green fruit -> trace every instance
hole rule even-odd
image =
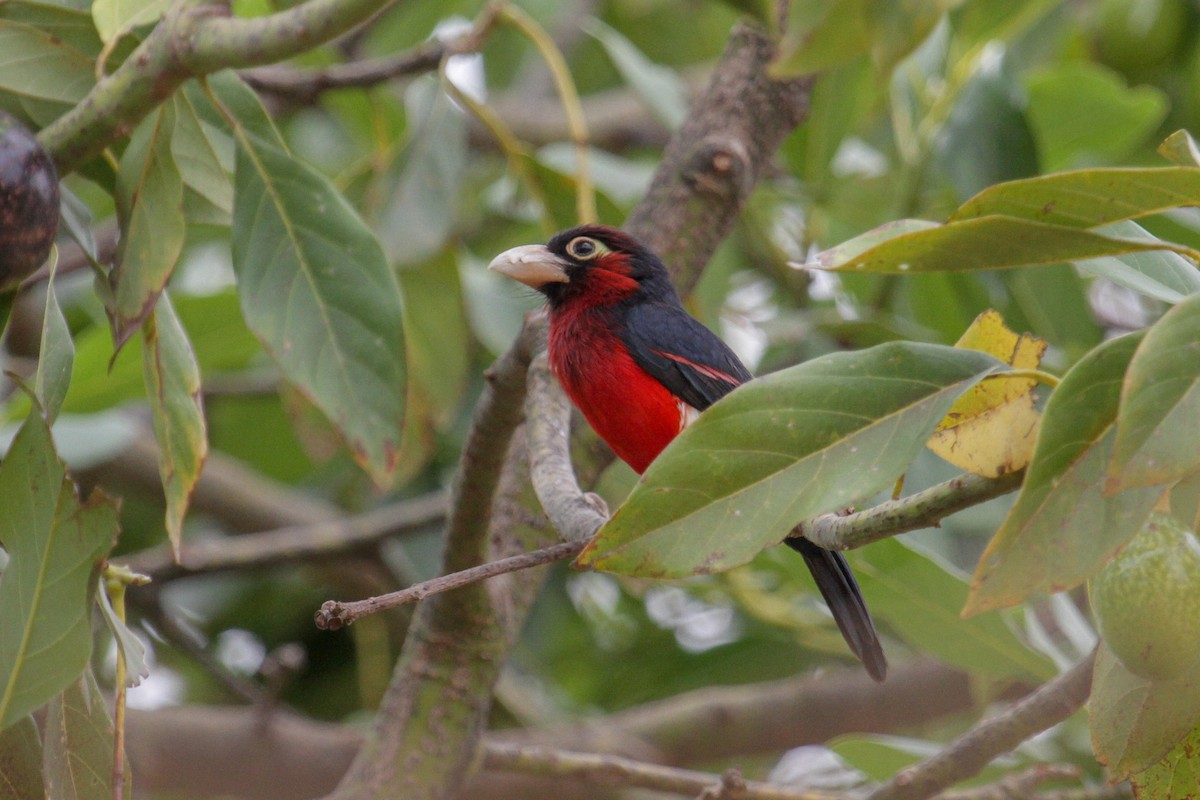
[[[1088,585],[1091,604],[1104,641],[1130,672],[1151,680],[1168,679],[1200,666],[1200,539],[1180,521],[1168,514],[1154,513],[1135,537]]]
[[[48,256],[56,235],[59,217],[59,187],[54,164],[29,130],[8,114],[0,110],[0,290],[12,288],[39,268]]]

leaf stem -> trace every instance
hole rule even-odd
[[[576,204],[578,221],[582,224],[595,222],[598,218],[594,192],[591,180],[588,154],[589,138],[586,121],[577,91],[564,56],[546,31],[527,13],[512,3],[505,3],[501,8],[500,17],[514,26],[534,44],[549,68],[566,115],[569,133],[576,150]]]

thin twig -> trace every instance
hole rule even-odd
[[[618,756],[567,751],[549,747],[489,743],[484,746],[483,765],[487,770],[516,772],[575,781],[585,781],[606,786],[635,787],[684,795],[726,798],[736,797],[740,800],[835,800],[839,795],[793,789],[759,781],[747,781],[730,773],[722,775],[643,762]],[[723,791],[723,787],[731,784],[737,787]]]
[[[802,536],[821,547],[832,550],[850,550],[900,533],[938,525],[943,518],[967,507],[981,503],[1017,489],[1023,480],[1023,470],[992,479],[969,474],[961,475],[909,496],[884,502],[862,511],[846,515],[826,514],[799,523],[788,537]]]
[[[586,544],[585,540],[561,543],[537,550],[505,558],[428,580],[398,591],[357,601],[326,601],[315,615],[316,627],[325,630],[337,630],[365,616],[384,610],[416,602],[431,596],[476,583],[497,576],[551,563],[578,555]]]
[[[496,20],[498,7],[489,4],[469,31],[451,39],[428,41],[408,51],[387,56],[331,65],[318,68],[302,68],[274,65],[240,71],[241,77],[257,90],[284,97],[300,105],[310,104],[320,95],[329,90],[370,87],[396,78],[409,77],[436,70],[443,60],[452,56],[476,52],[487,40]]]
[[[175,562],[168,548],[158,547],[133,554],[123,559],[133,571],[151,575],[158,584],[186,575],[269,566],[345,553],[373,545],[388,537],[422,529],[445,519],[447,507],[446,493],[437,492],[424,496],[399,502],[344,519],[307,525],[283,527],[265,532],[191,541],[182,546],[179,562]]]
[[[1077,766],[1065,764],[1039,764],[1023,771],[1007,775],[993,783],[962,790],[943,793],[937,796],[937,800],[1019,800],[1023,798],[1043,798],[1047,796],[1036,791],[1042,784],[1053,781],[1078,780],[1081,773]]]
[[[902,771],[869,796],[868,800],[926,800],[958,782],[976,775],[996,757],[1010,751],[1028,738],[1068,718],[1084,704],[1090,691],[1094,658],[1094,653],[999,714],[981,722],[930,758]]]

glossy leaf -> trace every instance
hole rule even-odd
[[[1194,294],[1172,308],[1150,328],[1135,352],[1123,384],[1113,455],[1108,471],[1110,493],[1130,488],[1171,484],[1200,469],[1200,355],[1200,294]]]
[[[78,51],[92,61],[100,54],[103,44],[100,40],[89,7],[80,7],[82,3],[57,3],[52,0],[8,0],[3,6],[2,16],[6,20],[27,25],[52,36]]]
[[[1029,100],[1028,114],[1038,142],[1043,169],[1048,172],[1095,164],[1116,162],[1152,135],[1168,109],[1167,98],[1161,90],[1151,86],[1128,87],[1122,77],[1105,67],[1079,60],[1070,60],[1051,69],[1032,74],[1026,81]],[[1096,114],[1104,114],[1104,124],[1096,125]]]
[[[679,74],[652,61],[621,33],[598,19],[592,18],[583,22],[582,29],[600,43],[625,82],[638,96],[647,110],[667,128],[673,130],[681,125],[688,112],[688,102],[686,86]]]
[[[1101,642],[1097,655],[1091,693],[1088,705],[1092,744],[1097,760],[1107,767],[1113,780],[1119,780],[1151,767],[1165,757],[1195,728],[1200,717],[1200,672],[1188,671],[1168,681],[1153,682],[1129,672],[1107,646]]]
[[[171,140],[172,152],[185,186],[185,208],[189,222],[226,225],[230,224],[233,200],[233,144],[228,134],[216,128],[202,117],[196,107],[192,92],[184,91],[176,94],[173,99],[176,113],[175,131]]]
[[[469,364],[468,326],[456,255],[450,249],[422,264],[406,266],[398,270],[398,277],[406,300],[405,337],[409,378],[405,420],[400,459],[402,472],[398,479],[415,474],[433,453],[437,443],[436,433],[452,422],[458,412],[467,383]]]
[[[671,443],[580,557],[580,566],[660,578],[720,571],[746,562],[764,547],[779,542],[794,524],[806,517],[856,502],[894,483],[956,398],[999,365],[986,354],[931,345],[888,344],[857,353],[834,353],[748,383],[714,405]]]
[[[404,380],[404,347],[400,290],[380,246],[354,210],[328,180],[249,127],[239,127],[233,227],[233,258],[244,317],[290,382],[307,395],[343,435],[355,457],[379,484],[386,483],[395,467],[403,414]]]
[[[1005,309],[1005,315],[1014,326],[1027,328],[1066,352],[1072,363],[1102,341],[1102,330],[1094,318],[1087,296],[1087,285],[1072,264],[1063,264],[1034,269],[1004,271],[999,275],[1012,301]],[[1144,254],[1154,258],[1162,253]]]
[[[1086,272],[1148,297],[1168,303],[1176,303],[1188,295],[1200,291],[1200,272],[1195,265],[1175,252],[1161,251],[1137,252],[1076,261],[1076,266]],[[1155,237],[1135,222],[1123,221],[1105,227],[1101,232],[1126,239],[1154,241]]]
[[[94,83],[94,67],[92,61],[76,50],[50,34],[32,27],[0,18],[0,90],[27,99],[52,102],[56,105],[73,105],[83,99]]]
[[[31,716],[26,716],[0,731],[0,788],[4,793],[4,797],[13,800],[43,800],[46,796],[42,776],[42,746],[37,726]]]
[[[146,660],[146,648],[142,642],[118,615],[102,581],[96,591],[97,605],[113,638],[114,643],[125,659],[126,666],[127,686],[133,687],[139,685],[141,681],[149,676],[149,666]]]
[[[191,497],[208,452],[207,432],[202,400],[199,368],[186,333],[174,311],[168,297],[164,292],[152,314],[143,325],[143,357],[146,392],[149,399],[158,449],[159,470],[166,500],[166,528],[172,548],[177,558],[182,537],[183,523]]]
[[[114,793],[112,786],[114,745],[114,726],[108,711],[107,702],[89,668],[48,705],[45,724],[44,773],[49,796],[61,800],[112,800]],[[127,760],[125,766],[124,798],[132,796],[131,776]]]
[[[0,607],[5,608],[5,623],[0,629],[0,729],[9,725],[50,700],[72,682],[86,666],[93,645],[90,624],[91,594],[97,563],[113,545],[117,529],[117,505],[97,490],[82,504],[54,450],[48,427],[36,409],[21,427],[0,466],[0,506],[7,510],[0,517],[0,543],[11,558],[0,579]]]
[[[1054,663],[1021,641],[1003,618],[996,614],[964,621],[959,614],[969,592],[966,577],[934,555],[898,539],[886,539],[847,554],[869,608],[911,646],[946,663],[971,672],[999,679],[1012,678],[1046,680],[1057,674]]]
[[[49,278],[46,285],[46,298],[39,349],[38,366],[34,382],[34,392],[45,412],[48,421],[52,424],[62,405],[68,390],[75,352],[73,339],[57,298],[55,287],[55,276],[57,255],[53,255]]]
[[[1200,168],[1184,167],[1120,168],[1079,170],[1001,183],[984,190],[963,204],[950,218],[951,222],[991,215],[1005,215],[1065,226],[1087,228],[1150,215],[1172,208],[1200,204]]]
[[[1110,496],[1104,496],[1105,473],[1113,447],[1118,400],[1126,368],[1141,337],[1135,333],[1104,343],[1073,367],[1051,395],[1044,411],[1033,459],[1016,502],[980,558],[965,609],[967,615],[1017,603],[1035,593],[1059,591],[1076,586],[1096,572],[1114,552],[1138,531],[1161,493],[1161,489],[1137,489]]]
[[[818,253],[813,261],[798,266],[848,272],[913,273],[1005,268],[1052,263],[1128,253],[1184,248],[1166,242],[1137,241],[1069,227],[1004,216],[984,216],[939,225],[917,220],[905,220],[883,226],[829,250]]]
[[[104,41],[109,43],[135,28],[153,24],[158,20],[170,5],[169,0],[95,0],[92,7],[92,14],[97,30]]]
[[[175,127],[174,103],[164,103],[138,127],[122,157],[118,177],[116,198],[122,233],[117,256],[117,264],[108,278],[113,297],[106,303],[118,347],[128,339],[151,311],[175,267],[182,252],[186,231],[183,209],[183,182],[172,152],[172,140]]]
[[[1164,140],[1158,148],[1158,152],[1172,162],[1181,166],[1192,167],[1200,167],[1200,146],[1188,130],[1177,130]]]
[[[436,81],[432,80],[414,82],[406,93],[406,109],[414,131],[407,145],[398,157],[392,174],[388,176],[387,201],[375,227],[388,259],[395,264],[418,263],[433,256],[444,246],[456,223],[458,203],[466,160],[467,130],[464,114],[449,98]]]
[[[1138,800],[1179,800],[1183,798],[1195,798],[1200,788],[1200,723],[1175,748],[1156,764],[1130,778]]]

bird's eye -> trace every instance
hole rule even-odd
[[[566,250],[569,255],[580,260],[588,260],[596,257],[601,251],[601,247],[595,240],[588,237],[577,237],[568,243]]]

